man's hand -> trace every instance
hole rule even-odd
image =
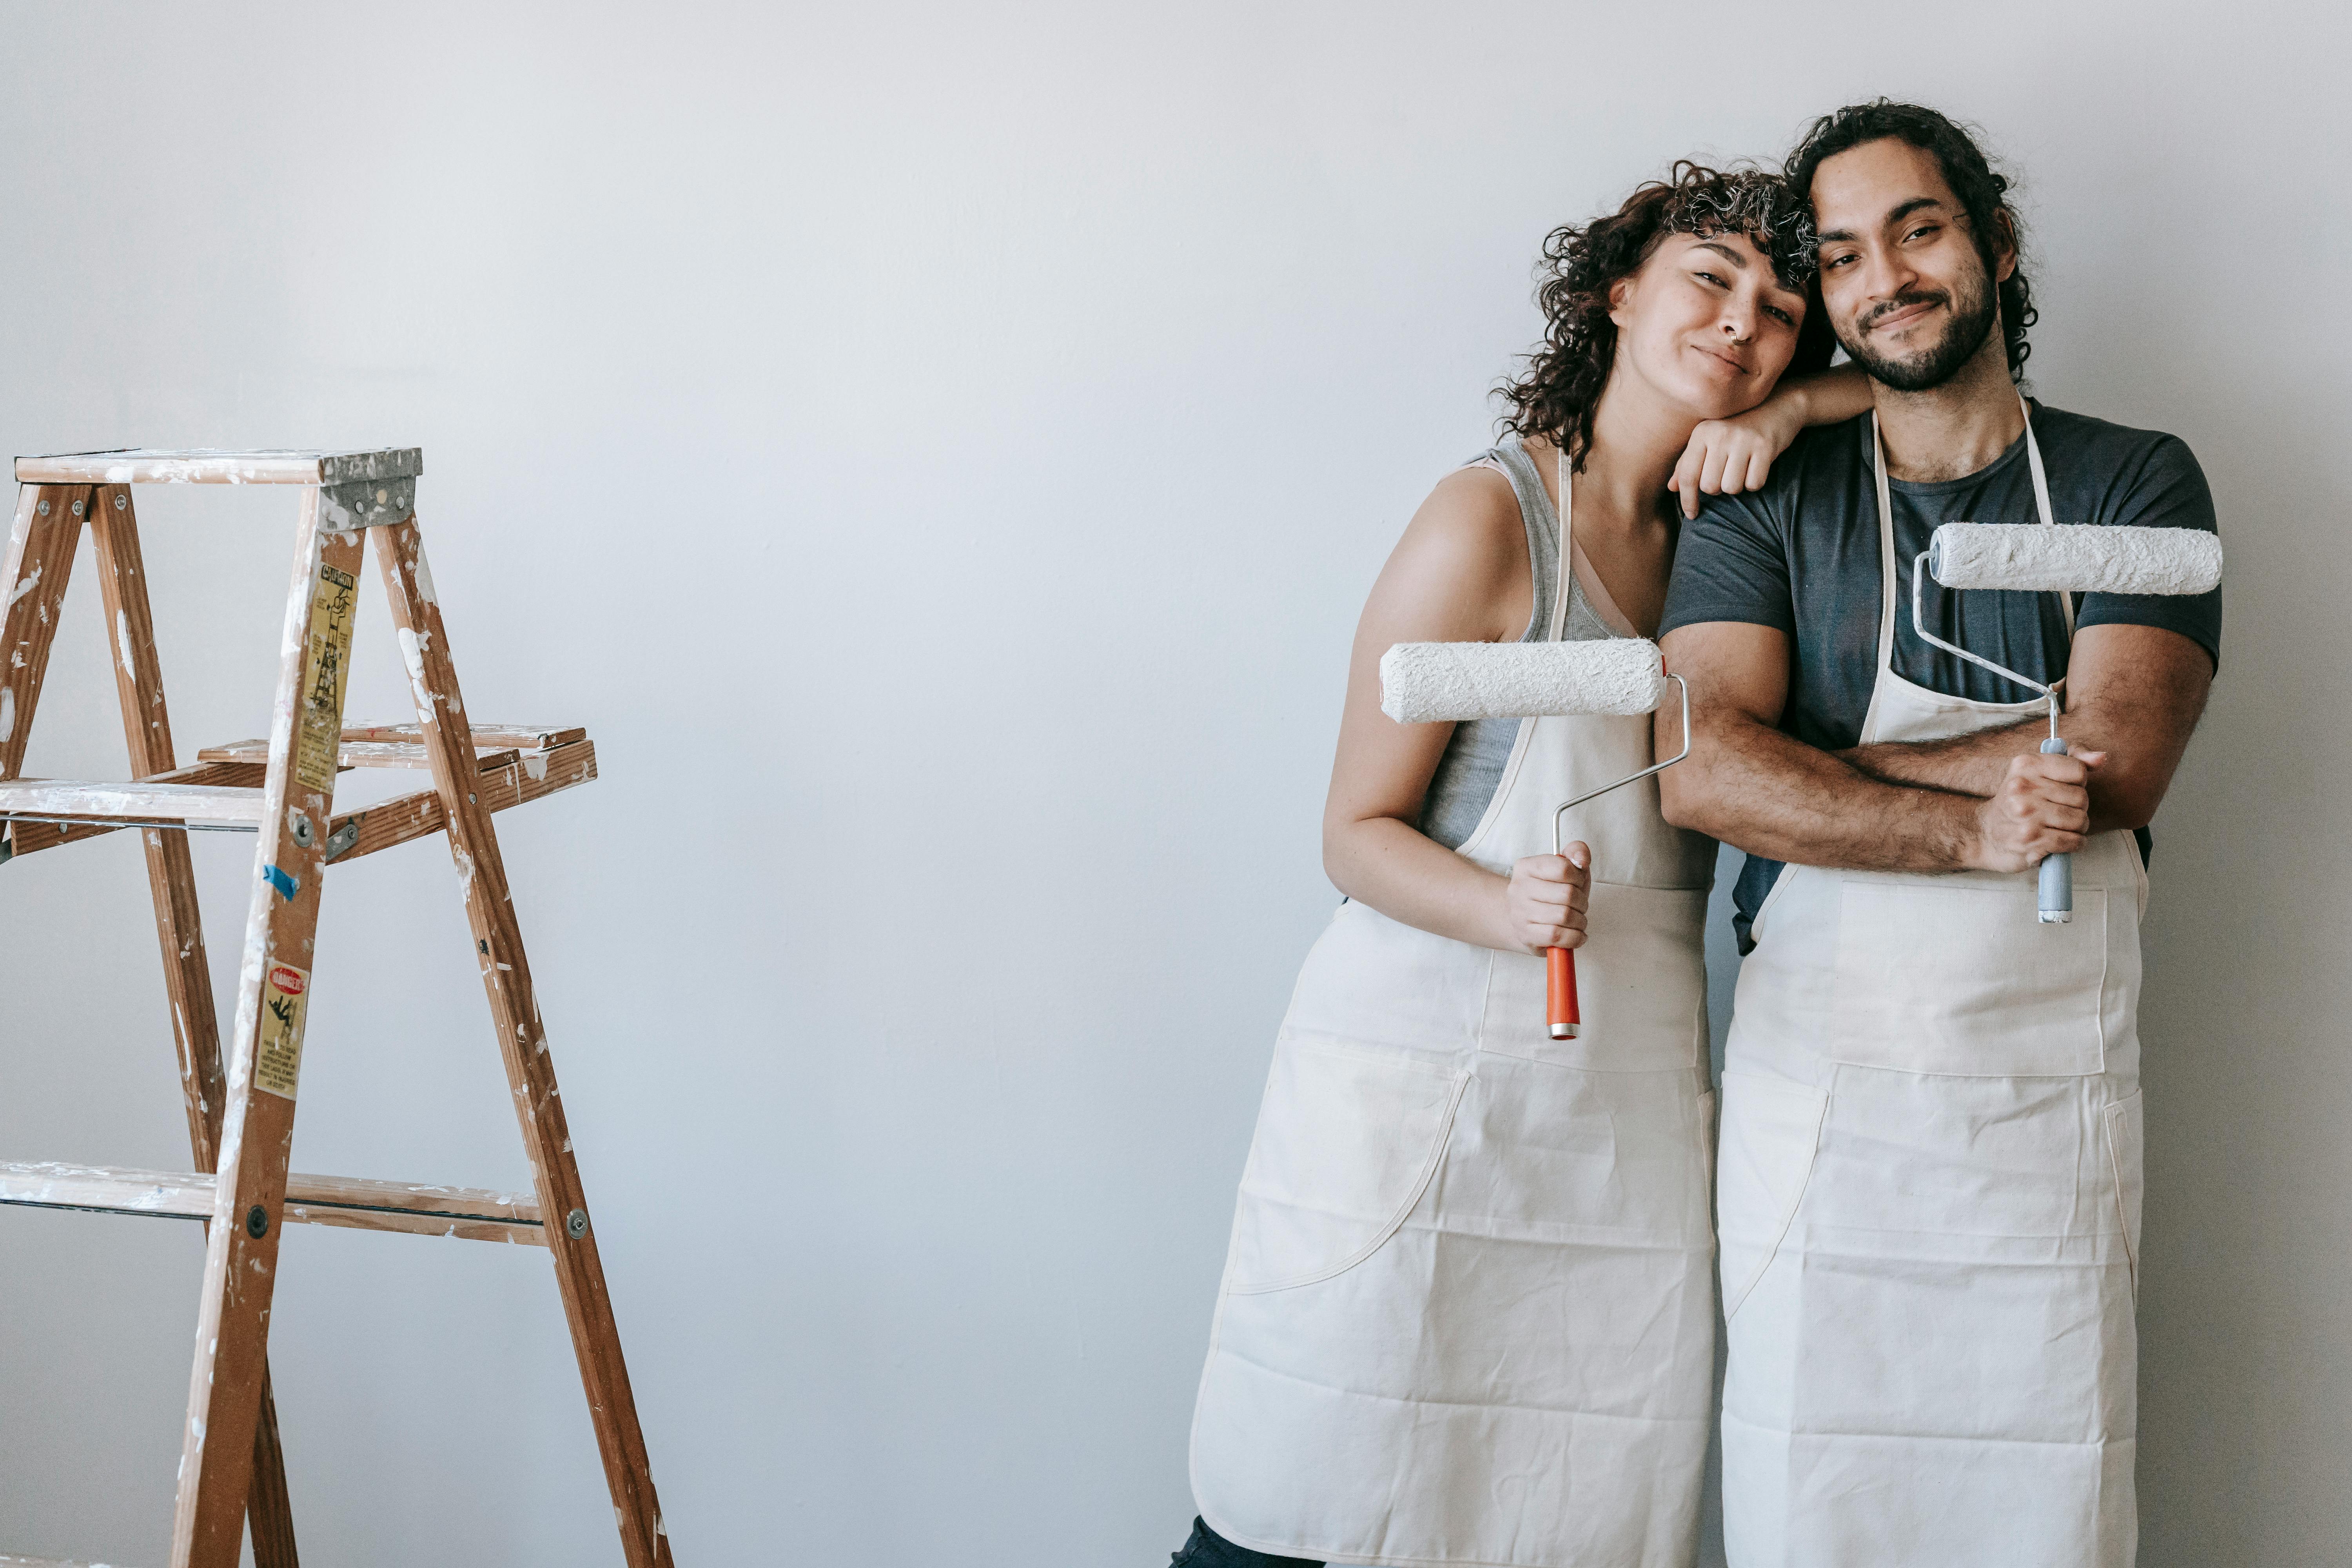
[[[1775,461],[1805,427],[1802,401],[1778,398],[1728,419],[1703,421],[1695,427],[1666,488],[1679,496],[1685,519],[1696,519],[1704,496],[1761,490]]]
[[[2034,753],[2011,757],[2001,784],[1978,808],[1979,843],[1969,859],[1975,869],[2013,873],[2037,866],[2045,857],[2079,850],[2090,827],[2090,776],[2107,759],[2105,751],[2087,751],[2075,755]]]

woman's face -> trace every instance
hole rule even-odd
[[[1793,355],[1806,306],[1805,296],[1780,284],[1767,257],[1741,234],[1668,234],[1637,270],[1612,287],[1611,317],[1620,331],[1612,378],[1628,371],[1667,402],[1697,420],[1727,417],[1754,407],[1767,398]]]

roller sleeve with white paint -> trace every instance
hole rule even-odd
[[[2218,535],[2193,528],[1961,522],[1940,525],[1931,538],[1928,564],[1937,581],[1948,588],[2174,595],[2205,594],[2220,584],[2223,553]]]
[[[1667,685],[1657,644],[1646,639],[1625,637],[1602,641],[1510,643],[1402,643],[1391,647],[1380,661],[1383,712],[1400,723],[1579,715],[1636,716],[1652,711],[1663,703]]]

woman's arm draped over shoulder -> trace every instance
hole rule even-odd
[[[1529,858],[1512,879],[1498,877],[1426,837],[1415,826],[1454,726],[1444,723],[1399,724],[1381,711],[1379,661],[1398,642],[1517,640],[1533,613],[1533,576],[1518,503],[1507,480],[1491,469],[1469,468],[1446,477],[1417,512],[1374,585],[1355,636],[1339,746],[1324,820],[1324,865],[1333,883],[1347,895],[1403,923],[1471,943],[1509,952],[1582,942],[1583,873],[1553,856]]]
[[[1703,494],[1733,494],[1761,489],[1773,464],[1804,428],[1853,419],[1873,406],[1867,375],[1850,363],[1809,376],[1785,380],[1762,405],[1733,418],[1702,422],[1696,428],[1667,487],[1680,496],[1685,517],[1696,519]]]

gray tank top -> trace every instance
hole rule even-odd
[[[1423,835],[1449,848],[1458,848],[1475,830],[1496,795],[1524,720],[1496,719],[1458,722],[1433,776],[1418,825]],[[1512,437],[1465,466],[1495,467],[1508,479],[1517,495],[1528,543],[1534,582],[1533,613],[1518,642],[1546,641],[1562,566],[1558,517],[1535,464],[1517,437]],[[1598,614],[1570,571],[1570,595],[1560,641],[1600,640],[1617,635]]]

